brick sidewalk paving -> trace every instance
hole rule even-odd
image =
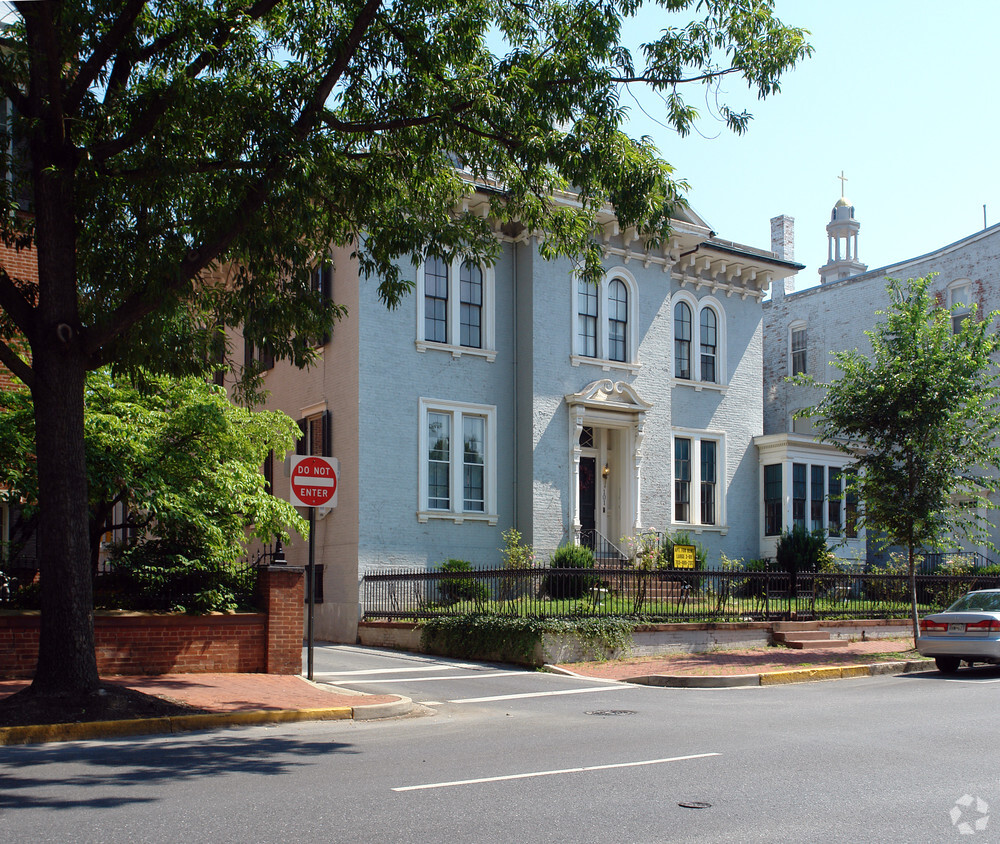
[[[920,658],[912,647],[912,638],[899,639],[883,639],[849,643],[849,647],[835,650],[816,649],[797,650],[775,647],[723,650],[700,653],[636,657],[613,661],[563,664],[558,667],[586,676],[609,679],[622,679],[643,675],[701,675],[705,676],[754,674],[803,668],[845,666],[897,660],[915,660]],[[933,667],[933,662],[928,660],[929,667]]]
[[[142,677],[108,677],[102,679],[140,691],[213,712],[231,712],[265,710],[311,709],[361,706],[397,701],[400,697],[393,695],[370,695],[338,693],[313,684],[299,676],[252,674],[171,674]],[[17,681],[0,681],[0,698],[13,694],[28,685],[29,680]]]

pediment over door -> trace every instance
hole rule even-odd
[[[600,379],[587,385],[582,391],[564,396],[569,406],[582,406],[590,410],[601,410],[641,414],[650,409],[653,405],[641,398],[633,386],[627,382],[608,379]]]

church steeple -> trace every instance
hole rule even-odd
[[[841,181],[841,196],[832,210],[831,221],[827,224],[828,244],[828,263],[819,269],[821,285],[864,272],[868,266],[858,261],[858,233],[861,225],[855,218],[854,207],[844,194],[844,184],[847,180],[842,171],[839,177]]]

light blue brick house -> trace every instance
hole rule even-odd
[[[772,252],[720,240],[701,217],[687,209],[675,219],[670,242],[652,250],[633,230],[620,231],[611,212],[600,218],[606,275],[599,287],[579,283],[568,260],[542,260],[534,233],[497,233],[503,251],[493,267],[431,259],[411,268],[414,292],[392,312],[379,303],[375,280],[361,280],[348,251],[332,252],[333,276],[318,279],[349,312],[322,350],[319,365],[302,372],[280,362],[264,374],[269,405],[303,421],[302,451],[331,453],[342,462],[338,507],[317,519],[317,562],[323,566],[322,601],[317,607],[316,636],[324,640],[356,640],[359,580],[368,569],[429,567],[453,557],[488,566],[500,562],[501,532],[515,526],[543,561],[561,544],[604,538],[615,545],[643,530],[687,531],[709,549],[710,562],[724,553],[748,558],[758,556],[760,499],[758,460],[753,438],[763,433],[762,362],[762,300],[770,285],[802,268]],[[307,544],[299,540],[287,550],[290,562],[305,563]],[[275,495],[287,495],[287,472],[273,468]],[[488,195],[472,197],[469,210],[488,215]]]

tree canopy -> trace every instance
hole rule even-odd
[[[994,323],[998,313],[980,315],[974,305],[955,333],[950,310],[938,306],[929,289],[933,276],[902,282],[888,279],[889,308],[876,313],[882,318],[867,335],[871,342],[871,355],[856,349],[835,353],[833,362],[841,377],[821,385],[808,376],[796,376],[797,382],[822,387],[825,392],[819,404],[796,414],[815,418],[823,440],[852,455],[857,472],[848,475],[850,489],[863,501],[860,522],[883,537],[886,544],[907,547],[912,580],[916,549],[940,547],[946,537],[965,536],[980,544],[989,544],[991,496],[1000,486],[1000,449],[996,440],[1000,394],[997,357],[1000,341]],[[913,591],[914,632],[916,636],[916,595]]]
[[[289,503],[270,495],[260,468],[272,452],[282,458],[294,445],[300,429],[290,417],[277,411],[252,411],[231,404],[224,390],[196,377],[147,376],[137,385],[102,368],[87,377],[85,439],[88,472],[90,560],[96,566],[104,533],[128,528],[139,544],[156,539],[192,557],[207,557],[211,563],[230,564],[245,553],[247,542],[254,538],[266,543],[279,536],[287,542],[289,528],[305,535],[306,524]],[[23,391],[0,392],[0,485],[25,502],[28,517],[39,507],[31,396]]]
[[[67,0],[58,3],[18,2],[0,50],[0,92],[13,104],[14,180],[0,182],[0,233],[6,245],[37,248],[38,284],[0,267],[0,360],[30,387],[35,407],[41,528],[42,620],[36,691],[85,691],[96,687],[86,575],[86,480],[83,409],[86,372],[110,363],[118,371],[199,373],[225,352],[225,327],[240,325],[249,341],[302,365],[316,354],[308,338],[323,334],[344,311],[311,288],[309,268],[334,245],[351,247],[362,272],[376,278],[381,299],[393,307],[408,288],[397,258],[462,253],[490,259],[499,247],[491,226],[542,234],[541,254],[579,257],[585,277],[599,273],[600,252],[593,238],[595,212],[610,203],[621,223],[654,240],[663,237],[684,188],[649,140],[627,137],[621,95],[628,85],[644,85],[662,94],[665,123],[684,135],[697,115],[682,91],[739,76],[762,98],[778,90],[780,75],[811,52],[803,32],[774,18],[771,0],[660,0],[652,7],[635,0],[471,0],[353,0],[327,4],[306,0]],[[665,13],[665,28],[634,53],[621,43],[622,21],[653,10]],[[463,211],[462,201],[477,184],[493,194],[489,219]],[[722,116],[735,131],[743,131],[751,115],[721,104]],[[31,354],[19,356],[9,338],[25,336]],[[552,201],[563,190],[572,190],[572,201]],[[33,215],[16,213],[26,197]]]

